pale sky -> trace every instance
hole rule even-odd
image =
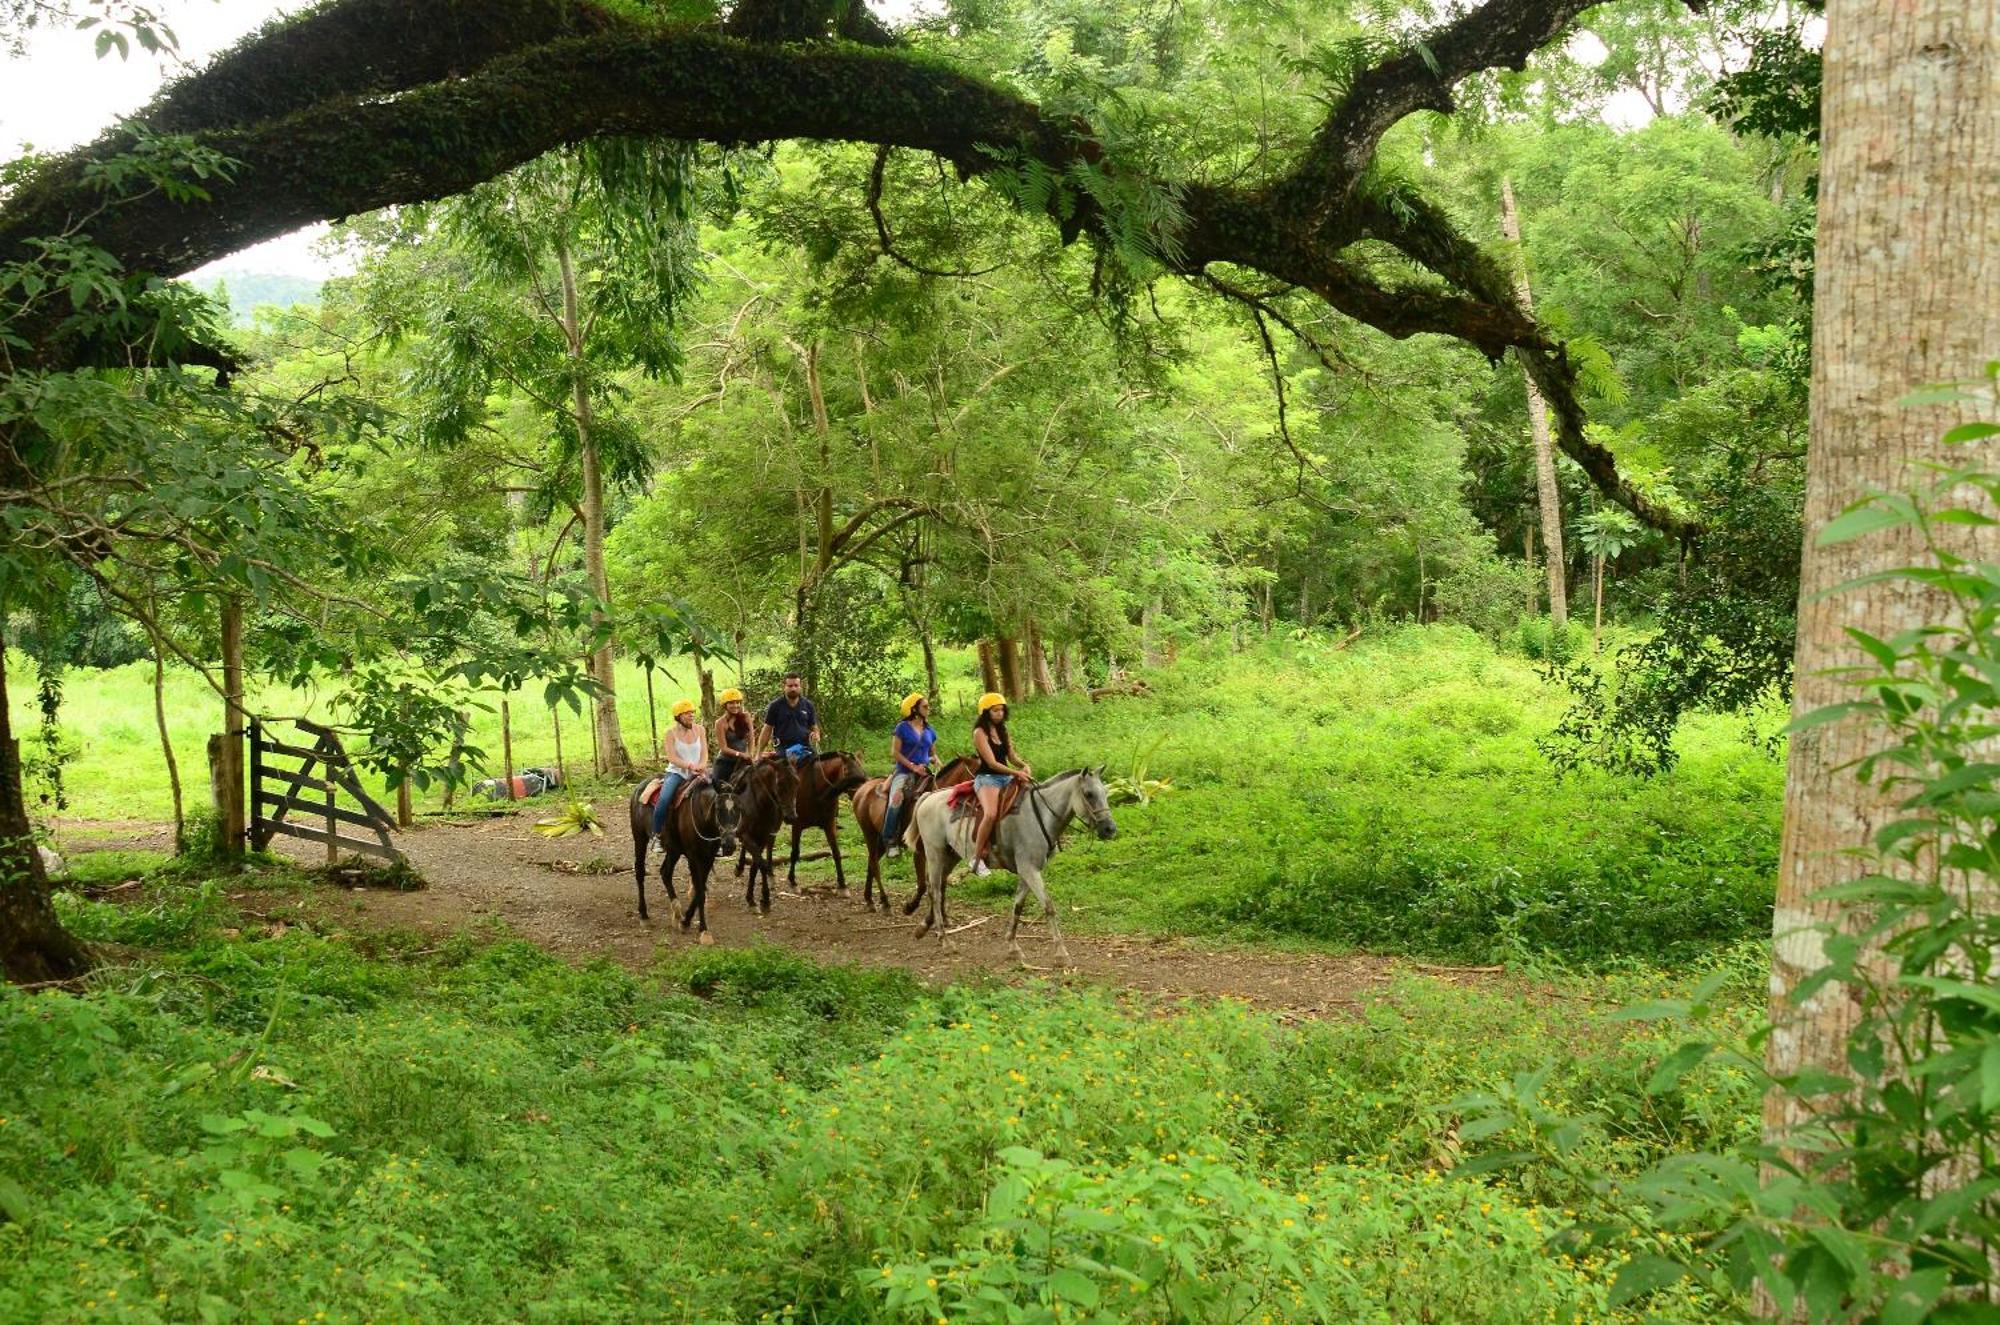
[[[42,150],[62,150],[93,138],[120,116],[141,109],[169,77],[189,65],[197,66],[275,17],[308,7],[310,0],[160,0],[156,7],[179,38],[179,58],[160,61],[137,50],[124,62],[114,54],[97,60],[91,34],[64,28],[38,30],[21,59],[0,58],[0,152],[11,154],[26,143]],[[223,272],[252,272],[324,277],[346,270],[344,259],[315,251],[325,226],[315,226],[232,255],[192,276]],[[1605,120],[1628,128],[1650,117],[1641,97],[1623,92],[1603,108]],[[892,20],[917,8],[923,0],[893,0],[876,8]],[[1572,52],[1587,61],[1604,50],[1594,37],[1582,33]]]

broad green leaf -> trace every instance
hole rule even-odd
[[[1867,504],[1850,509],[1822,526],[1815,537],[1815,545],[1823,547],[1832,546],[1871,534],[1913,523],[1913,516],[1908,512],[1893,510],[1879,504]]]

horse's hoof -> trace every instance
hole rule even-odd
[[[711,933],[705,930],[700,932],[698,942],[704,946],[712,946],[715,941]]]

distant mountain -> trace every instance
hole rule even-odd
[[[239,324],[249,323],[258,307],[269,305],[288,308],[296,304],[318,304],[323,282],[316,278],[270,273],[224,271],[202,288],[229,304],[233,321]]]

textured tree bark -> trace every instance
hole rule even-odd
[[[1548,588],[1553,623],[1559,627],[1567,624],[1567,599],[1560,495],[1553,458],[1554,451],[1547,403],[1532,375],[1525,379]],[[1523,310],[1532,314],[1533,306],[1530,280],[1511,180],[1503,175],[1501,185],[1503,233],[1516,250],[1516,296]]]
[[[997,688],[1013,703],[1017,703],[1024,695],[1019,644],[1015,637],[1003,634],[995,637],[993,652],[997,664],[1000,684]]]
[[[983,638],[976,645],[984,690],[988,692],[1004,692],[995,658],[992,642]]]
[[[1027,658],[1030,682],[1035,694],[1045,696],[1053,694],[1055,690],[1055,683],[1050,673],[1049,662],[1037,621],[1031,618],[1027,626]]]
[[[12,733],[6,692],[5,649],[0,647],[0,975],[13,982],[26,984],[67,979],[84,974],[92,964],[88,953],[79,942],[62,928],[52,905],[48,883],[26,814],[18,745]]]
[[[600,604],[609,604],[610,596],[605,561],[605,518],[602,464],[593,428],[592,404],[583,366],[584,344],[573,263],[566,248],[557,248],[563,295],[563,327],[573,371],[573,411],[578,434],[582,483],[583,531],[586,573],[592,593]],[[615,645],[609,638],[589,656],[589,674],[601,689],[593,713],[597,772],[612,777],[626,777],[631,772],[631,761],[622,736],[616,694]]]
[[[2000,347],[2000,93],[2000,7],[1987,0],[1928,0],[1921,4],[1831,0],[1824,56],[1823,133],[1810,439],[1794,709],[1801,714],[1848,696],[1826,669],[1865,661],[1842,631],[1853,626],[1879,636],[1948,617],[1944,596],[1897,581],[1830,595],[1826,591],[1867,573],[1925,560],[1917,538],[1900,529],[1825,548],[1814,546],[1815,531],[1871,488],[1906,488],[1923,479],[1914,467],[1925,460],[2000,468],[2000,448],[1992,440],[1946,449],[1939,434],[1969,415],[1963,406],[1898,407],[1899,396],[1921,384],[1973,378]],[[1814,894],[1860,873],[1863,865],[1837,853],[1865,843],[1892,810],[1854,777],[1849,765],[1875,744],[1867,732],[1848,722],[1802,732],[1791,745],[1777,898],[1768,1067],[1781,1075],[1812,1066],[1840,1072],[1858,1008],[1838,985],[1796,1003],[1788,992],[1825,961],[1821,941],[1807,927],[1834,919],[1837,910]],[[1807,1116],[1800,1103],[1775,1091],[1765,1099],[1765,1133],[1779,1143]],[[1988,559],[2000,553],[1996,532],[1954,526],[1933,531],[1958,553]]]

